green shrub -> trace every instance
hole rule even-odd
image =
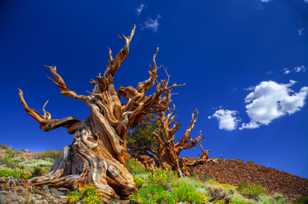
[[[35,154],[35,158],[38,159],[43,159],[50,158],[54,160],[57,160],[63,157],[63,152],[61,151],[50,150],[52,151],[39,152]]]
[[[308,202],[308,196],[304,196],[302,197],[301,197],[294,201],[294,204],[307,204]]]
[[[79,190],[75,190],[70,192],[67,194],[67,203],[70,204],[74,204],[81,200],[82,195]]]
[[[274,199],[276,204],[288,204],[289,203],[287,198],[283,195],[278,193],[276,193],[272,196]]]
[[[152,171],[148,178],[148,182],[154,184],[160,185],[166,188],[175,180],[179,177],[177,175],[174,171],[169,170],[165,170],[157,168],[153,171]]]
[[[134,159],[130,159],[126,162],[126,166],[130,173],[131,172],[133,174],[139,174],[146,173],[146,169],[145,168],[138,160]]]
[[[156,184],[148,184],[150,185],[145,185],[143,186],[136,192],[130,197],[131,201],[144,204],[153,204],[162,203],[175,204],[175,200],[170,192],[166,190],[165,189],[164,187]]]
[[[249,201],[241,196],[237,195],[233,195],[235,196],[232,196],[230,200],[230,204],[251,204],[253,203]]]
[[[134,180],[137,187],[138,188],[142,187],[142,185],[146,182],[148,178],[148,174],[136,174],[138,175],[134,175]]]
[[[4,168],[1,168],[0,171],[0,177],[11,177],[16,178],[27,179],[31,176],[31,172],[21,169],[17,168],[13,169],[11,168],[7,168],[8,167]]]
[[[74,204],[80,201],[84,204],[101,204],[102,202],[100,195],[97,192],[95,187],[93,186],[86,186],[82,188],[81,189],[72,191],[69,193],[67,195],[66,200],[67,198],[67,203],[72,204]]]
[[[50,168],[48,167],[41,167],[37,166],[39,167],[35,167],[32,172],[32,177],[39,176],[43,175],[48,173]]]
[[[200,203],[205,203],[209,200],[206,194],[206,190],[203,185],[199,182],[191,178],[180,178],[175,182],[173,183],[172,190],[172,194],[174,198],[177,202],[183,202],[196,203],[196,204]]]
[[[84,187],[81,191],[83,199],[82,200],[84,204],[101,204],[102,202],[101,198],[97,192],[95,187],[91,186],[88,186]]]
[[[248,198],[252,198],[255,199],[259,196],[267,193],[266,189],[262,186],[258,184],[241,183],[238,187],[237,189],[239,192],[239,193]]]
[[[9,168],[15,168],[19,166],[19,161],[14,158],[10,156],[7,155],[1,159],[0,160],[0,164],[1,164]]]

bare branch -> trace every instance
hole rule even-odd
[[[53,79],[49,78],[59,89],[62,95],[74,98],[74,99],[83,100],[81,101],[86,101],[90,98],[88,96],[80,95],[79,95],[75,92],[69,89],[61,75],[57,72],[57,68],[54,66],[47,66],[49,65],[45,66],[48,68],[50,72],[53,76],[54,77]]]
[[[113,50],[109,49],[109,63],[107,66],[107,68],[104,74],[104,77],[109,78],[113,78],[116,72],[117,72],[121,65],[128,55],[129,51],[130,44],[133,39],[134,35],[135,35],[136,27],[134,24],[133,27],[129,36],[122,35],[123,40],[124,38],[125,44],[124,46],[115,57],[114,59],[112,56],[112,51]]]
[[[33,119],[39,123],[41,129],[45,131],[49,131],[53,129],[55,129],[59,127],[63,127],[67,128],[69,132],[73,131],[75,130],[71,129],[72,127],[78,123],[80,123],[80,121],[72,117],[68,117],[63,119],[51,119],[51,114],[45,110],[46,102],[45,103],[43,107],[44,113],[44,115],[43,116],[28,105],[24,97],[24,95],[22,89],[18,89],[18,93],[20,101],[23,107],[27,114],[31,116]]]

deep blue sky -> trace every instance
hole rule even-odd
[[[0,0],[0,58],[1,78],[0,82],[1,114],[1,136],[0,143],[8,144],[16,148],[25,148],[38,151],[50,149],[61,149],[72,141],[72,137],[63,129],[45,133],[40,130],[35,122],[25,114],[18,101],[17,88],[22,87],[29,104],[39,109],[46,99],[50,99],[48,109],[55,117],[76,116],[81,119],[87,116],[89,110],[82,104],[60,95],[55,87],[47,78],[48,73],[43,65],[47,64],[56,65],[71,88],[83,94],[91,88],[88,81],[98,73],[104,71],[108,47],[112,47],[115,52],[123,45],[116,35],[130,32],[131,24],[137,24],[138,28],[129,57],[117,75],[117,84],[133,85],[147,77],[147,68],[151,60],[151,56],[156,46],[160,47],[158,63],[168,68],[173,80],[187,83],[187,87],[177,90],[180,94],[174,98],[179,119],[184,126],[189,122],[192,110],[196,107],[200,111],[199,120],[194,133],[202,129],[206,137],[204,143],[205,147],[210,149],[210,156],[250,160],[304,177],[308,178],[308,106],[304,106],[301,110],[292,115],[279,118],[267,126],[251,130],[224,131],[218,129],[217,121],[207,118],[220,106],[230,109],[238,110],[241,118],[246,121],[244,98],[248,93],[247,88],[266,80],[273,80],[279,83],[286,83],[291,79],[299,82],[293,87],[297,92],[300,87],[308,86],[308,72],[284,75],[282,69],[286,67],[294,67],[300,65],[308,66],[308,5],[302,0],[273,0],[268,3],[262,3],[258,0],[206,1],[202,0],[188,1],[184,0],[170,1],[157,0],[147,1],[128,0],[124,1],[112,1],[94,0],[90,1],[72,0],[55,0],[51,1],[29,0]],[[159,26],[157,32],[144,28],[143,23],[158,16]],[[140,15],[136,15],[136,8],[144,3],[144,9]],[[197,150],[187,154],[197,154]],[[303,30],[302,36],[297,32]]]

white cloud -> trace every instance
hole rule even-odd
[[[308,3],[308,0],[304,0],[305,3]]]
[[[267,3],[273,0],[260,0],[260,2],[265,3]]]
[[[283,73],[287,75],[293,73],[307,72],[306,71],[306,67],[303,65],[298,65],[300,66],[296,66],[292,68],[287,67],[283,69]]]
[[[295,81],[291,81],[286,84],[280,84],[274,81],[263,81],[255,87],[253,91],[248,94],[245,99],[246,107],[246,112],[251,121],[247,123],[243,123],[239,129],[252,129],[257,128],[262,125],[268,125],[274,120],[283,116],[293,114],[301,109],[305,104],[305,100],[308,94],[308,87],[302,87],[299,92],[294,92],[291,88],[295,83]]]
[[[141,3],[136,9],[136,12],[138,16],[141,15],[141,14],[143,11],[145,7],[145,4]]]
[[[148,29],[154,31],[152,32],[157,32],[160,25],[159,20],[162,17],[159,15],[158,14],[156,18],[150,18],[145,21],[142,27],[142,29]]]
[[[304,34],[305,29],[303,28],[301,28],[297,30],[299,36],[303,36]],[[306,3],[308,3],[308,0],[306,0]]]
[[[238,120],[236,116],[238,112],[226,109],[218,109],[213,115],[209,116],[209,119],[214,118],[216,118],[218,121],[219,125],[219,129],[230,131],[234,130],[237,128],[239,120]]]

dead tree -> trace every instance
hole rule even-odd
[[[156,62],[157,50],[153,56],[153,61],[150,67],[149,75],[148,79],[140,83],[135,87],[129,86],[116,89],[114,85],[114,79],[117,72],[124,61],[128,56],[130,45],[135,33],[135,25],[129,36],[122,36],[125,43],[123,47],[114,57],[110,48],[107,67],[104,73],[98,75],[95,79],[89,82],[94,86],[92,92],[88,95],[81,95],[70,89],[55,67],[47,66],[52,76],[52,80],[59,90],[62,95],[73,98],[86,104],[90,111],[90,116],[84,120],[80,120],[70,116],[62,119],[58,119],[52,118],[51,114],[45,110],[46,103],[43,108],[43,114],[41,114],[29,106],[24,97],[23,91],[19,89],[19,97],[22,105],[25,110],[33,119],[39,123],[41,129],[45,131],[49,131],[63,126],[73,137],[73,141],[65,153],[63,158],[60,162],[56,163],[50,172],[46,175],[34,178],[30,180],[31,184],[39,186],[41,185],[62,186],[74,188],[87,184],[95,185],[106,202],[111,198],[124,198],[131,194],[135,189],[135,185],[132,176],[125,167],[124,164],[128,157],[127,144],[128,129],[134,127],[146,114],[165,111],[170,104],[171,89],[175,88],[177,84],[168,85],[168,80],[157,81],[157,67]],[[148,94],[148,91],[153,87],[154,91]],[[120,100],[122,96],[127,100]]]
[[[159,143],[159,148],[157,156],[158,156],[159,166],[165,169],[170,169],[174,170],[178,172],[179,176],[185,176],[190,175],[190,171],[189,167],[204,162],[208,159],[208,153],[204,150],[202,146],[202,152],[200,158],[198,159],[182,157],[180,155],[181,151],[192,148],[196,146],[200,143],[203,138],[201,131],[198,136],[194,137],[191,136],[191,132],[194,127],[197,120],[197,113],[196,111],[192,113],[192,118],[189,127],[185,131],[183,136],[177,140],[175,137],[176,132],[178,131],[180,127],[179,123],[175,121],[175,116],[172,111],[168,113],[162,112],[158,120],[158,129],[153,133]]]

